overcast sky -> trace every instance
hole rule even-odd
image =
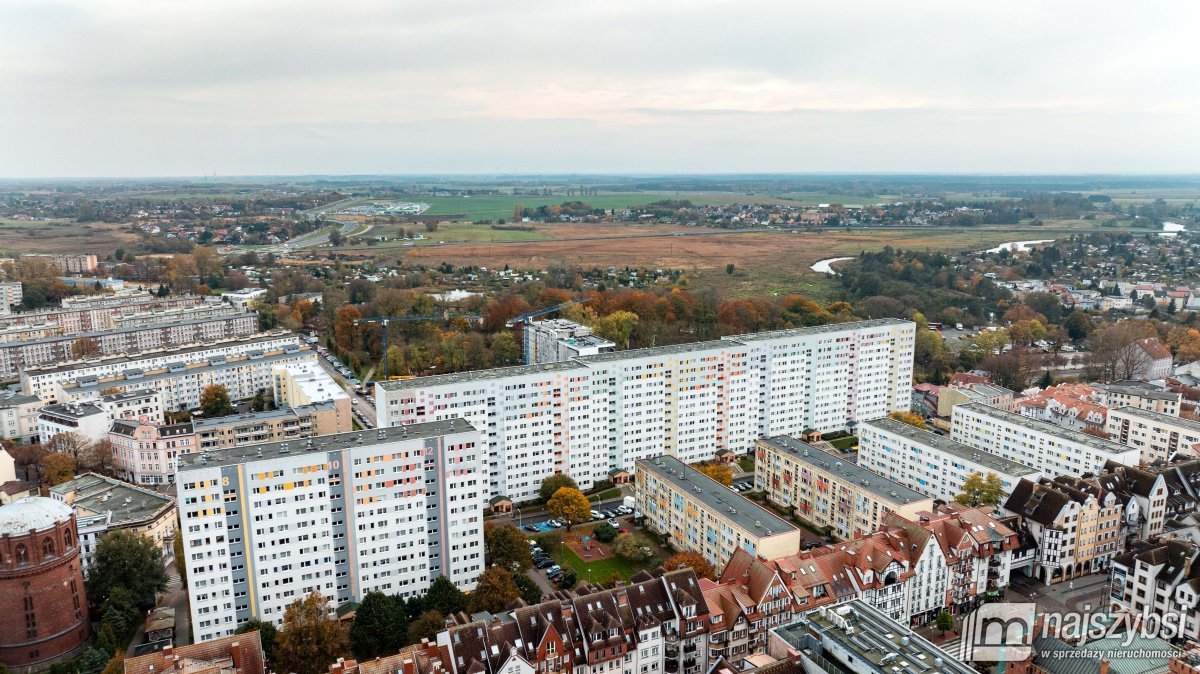
[[[630,172],[1200,172],[1200,2],[944,1],[758,0],[422,0],[0,0],[0,176],[170,176],[327,173]]]

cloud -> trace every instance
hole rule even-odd
[[[9,142],[0,156],[0,175],[151,175],[211,171],[233,173],[480,171],[789,171],[1195,171],[1200,97],[1194,88],[1200,56],[1190,33],[1200,9],[1181,3],[1054,2],[963,3],[938,0],[895,2],[664,0],[453,2],[224,0],[161,2],[134,0],[0,0],[0,131]]]

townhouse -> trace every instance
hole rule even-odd
[[[13,440],[23,443],[32,441],[37,435],[37,413],[44,403],[37,397],[9,390],[0,391],[0,439]]]
[[[1194,640],[1200,638],[1200,549],[1195,542],[1176,539],[1162,541],[1140,542],[1129,551],[1117,556],[1113,561],[1109,593],[1109,602],[1112,610],[1125,612],[1144,618],[1155,616],[1160,619],[1169,616],[1180,629],[1180,638]]]
[[[1124,525],[1125,507],[1116,494],[1095,482],[1069,476],[1060,476],[1053,480],[1043,478],[1037,482],[1022,480],[1003,506],[1004,510],[1018,516],[1037,543],[1037,554],[1029,574],[1048,585],[1107,570],[1111,561],[1121,550],[1121,530]]]
[[[258,331],[258,320],[255,314],[244,313],[203,319],[181,321],[168,324],[80,333],[76,335],[61,335],[0,343],[0,376],[15,378],[23,368],[61,364],[77,359],[76,346],[80,339],[91,340],[99,356],[106,356],[142,352],[147,350],[249,335]]]
[[[185,366],[209,362],[215,357],[236,358],[254,352],[268,353],[291,347],[299,348],[301,342],[298,335],[280,330],[251,336],[167,349],[158,349],[126,355],[72,361],[49,367],[31,367],[21,370],[20,382],[22,393],[36,396],[48,403],[60,402],[62,386],[85,385],[131,372],[143,372],[167,369],[178,364]]]
[[[453,674],[533,674],[537,672],[571,672],[575,674],[700,674],[709,668],[708,638],[710,618],[700,583],[691,569],[680,569],[654,577],[644,571],[634,576],[628,586],[621,584],[609,590],[581,585],[574,596],[561,594],[534,606],[522,606],[497,615],[451,616],[451,627],[437,635],[436,646],[444,651]]]
[[[1090,430],[1103,430],[1108,409],[1103,402],[1105,398],[1095,389],[1085,384],[1077,383],[1069,383],[1048,387],[1021,400],[1016,406],[1016,412],[1030,418],[1048,422],[1066,429],[1078,431]]]
[[[1163,534],[1171,520],[1180,519],[1196,511],[1200,493],[1200,460],[1189,458],[1169,463],[1135,467],[1111,463],[1095,478],[1101,486],[1116,493],[1127,505],[1126,522],[1128,537],[1147,539]]]
[[[461,417],[479,428],[488,447],[489,497],[503,495],[517,502],[534,499],[541,480],[547,473],[569,473],[584,488],[605,477],[611,468],[632,469],[636,461],[666,453],[688,463],[712,458],[717,451],[751,452],[756,437],[784,433],[799,434],[808,429],[837,431],[909,406],[914,323],[892,319],[875,320],[736,336],[706,342],[582,356],[567,361],[418,378],[377,384],[377,426],[386,427]]]
[[[1030,467],[1045,475],[1081,475],[1087,473],[1096,474],[1110,461],[1127,465],[1137,465],[1140,457],[1137,450],[1096,436],[1060,427],[1048,422],[1027,418],[1015,413],[976,403],[955,406],[951,424],[951,438],[956,441]]]
[[[484,490],[483,447],[479,432],[461,419],[440,422],[179,455],[175,482],[187,567],[191,622],[197,642],[228,636],[252,617],[280,625],[287,605],[309,593],[318,592],[335,608],[375,590],[406,597],[422,595],[434,579],[443,575],[465,591],[473,589],[484,565],[480,492]]]
[[[937,415],[949,418],[952,414],[953,408],[957,405],[972,402],[977,402],[1008,410],[1012,410],[1014,402],[1014,392],[1006,388],[991,383],[973,382],[967,382],[960,384],[941,387],[937,396]]]
[[[886,418],[864,422],[859,428],[858,465],[927,496],[946,502],[953,501],[962,491],[963,484],[972,474],[995,475],[1000,479],[1004,497],[1008,496],[1021,480],[1037,480],[1042,473],[1028,466],[892,419]]]
[[[1160,463],[1168,461],[1181,451],[1192,457],[1200,454],[1200,422],[1130,406],[1110,410],[1106,430],[1110,439],[1138,450],[1142,463]]]
[[[787,436],[758,439],[756,444],[755,485],[776,505],[793,510],[796,515],[819,527],[825,527],[838,538],[848,539],[875,531],[889,513],[896,513],[911,519],[919,512],[933,509],[932,498],[862,467]]]
[[[793,553],[799,550],[802,538],[798,528],[775,514],[675,458],[664,455],[651,459],[639,460],[636,464],[635,494],[638,511],[645,517],[645,527],[667,536],[669,544],[676,549],[696,552],[702,555],[716,567],[724,565],[737,549],[769,558]]]

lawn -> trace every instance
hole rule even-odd
[[[858,444],[858,439],[854,436],[849,436],[829,441],[829,444],[840,451],[844,451]]]
[[[618,488],[613,488],[600,493],[589,496],[589,500],[597,502],[613,499],[617,498],[621,496],[621,490]]]
[[[738,460],[739,466],[742,472],[750,473],[754,472],[754,462],[752,458],[747,457],[743,457]]]
[[[573,569],[581,581],[601,583],[609,581],[615,572],[627,581],[640,570],[653,568],[661,563],[662,559],[653,559],[643,563],[633,563],[615,556],[605,559],[585,562],[573,551],[565,546],[560,546],[550,554],[557,564],[565,568]]]

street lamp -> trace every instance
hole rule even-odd
[[[519,507],[514,507],[518,515],[518,528],[521,529],[523,520],[521,510]]]

